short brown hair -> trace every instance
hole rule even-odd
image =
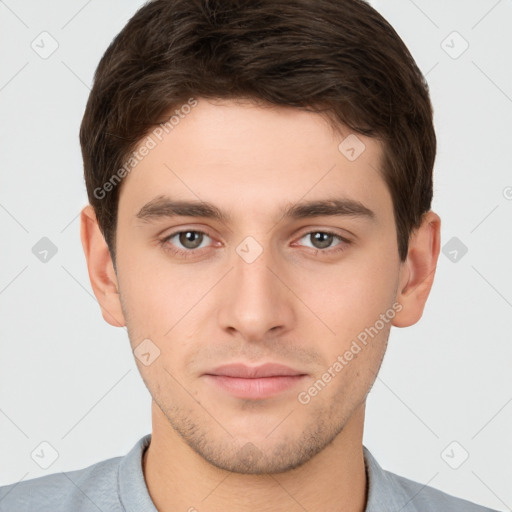
[[[98,66],[80,129],[80,136],[87,193],[115,265],[115,240],[119,195],[122,183],[100,198],[95,191],[103,187],[151,128],[169,110],[184,104],[192,97],[229,99],[250,98],[264,103],[322,112],[335,122],[347,126],[354,132],[377,138],[383,142],[383,157],[380,170],[392,196],[400,261],[407,257],[409,236],[421,223],[422,215],[430,209],[433,193],[432,174],[436,151],[436,140],[428,85],[407,48],[392,26],[374,9],[363,0],[153,0],[141,7],[109,45]]]

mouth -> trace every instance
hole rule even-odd
[[[238,398],[255,399],[264,399],[293,388],[307,376],[307,374],[277,363],[269,363],[256,367],[252,367],[242,364],[231,364],[221,366],[202,375],[209,382],[224,391]]]

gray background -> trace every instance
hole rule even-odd
[[[435,169],[434,210],[442,217],[442,250],[431,297],[419,324],[406,329],[392,328],[388,352],[368,402],[364,442],[384,468],[456,495],[504,511],[512,508],[512,379],[511,375],[512,251],[512,128],[512,2],[508,0],[397,0],[372,2],[406,42],[430,84],[439,146]],[[79,211],[87,202],[77,133],[95,68],[107,45],[143,2],[120,0],[61,0],[50,2],[0,0],[0,151],[0,224],[2,243],[0,254],[0,485],[82,467],[107,458],[125,454],[142,435],[151,431],[150,397],[137,371],[125,329],[106,325],[91,289],[79,236]],[[36,255],[46,236],[58,251],[42,262]],[[59,47],[50,55],[44,55],[57,43]]]

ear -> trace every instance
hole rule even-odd
[[[412,233],[410,238],[407,258],[401,265],[399,276],[399,285],[396,300],[403,308],[395,314],[392,324],[397,327],[405,327],[415,324],[421,317],[432,286],[440,250],[440,232],[441,220],[439,216],[430,210],[424,214],[421,225]]]
[[[87,264],[90,281],[95,295],[99,303],[104,320],[113,326],[117,327],[121,327],[125,326],[125,321],[121,306],[117,277],[113,267],[112,259],[103,235],[100,230],[93,207],[89,204],[82,209],[80,218],[81,226],[81,240]]]

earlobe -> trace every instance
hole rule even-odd
[[[405,327],[415,324],[421,317],[428,297],[432,287],[440,249],[440,231],[441,219],[435,212],[430,211],[425,213],[420,227],[412,233],[409,242],[408,255],[406,261],[402,263],[400,272],[399,283],[396,301],[402,305],[402,309],[395,315],[392,325],[399,327]]]
[[[81,227],[80,233],[82,245],[87,263],[88,271],[91,284],[93,291],[100,305],[103,318],[111,325],[117,327],[121,327],[125,326],[125,321],[121,306],[118,285],[117,277],[113,267],[112,259],[103,235],[99,227],[94,210],[90,204],[89,204],[82,209],[80,217]]]

